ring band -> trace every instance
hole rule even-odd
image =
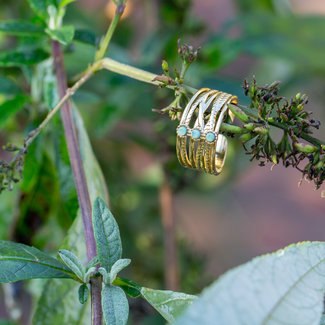
[[[223,135],[219,133],[221,125],[227,113],[232,121],[234,117],[229,111],[228,106],[230,103],[235,104],[239,103],[237,97],[226,93],[215,90],[211,90],[207,88],[202,88],[193,96],[185,108],[179,125],[176,131],[177,135],[176,148],[177,156],[179,161],[182,166],[206,172],[211,174],[218,175],[221,171],[225,161],[227,150],[227,140]],[[196,116],[196,120],[193,121]]]

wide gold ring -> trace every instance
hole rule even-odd
[[[225,161],[227,150],[227,139],[221,134],[219,134],[221,125],[227,115],[232,121],[234,117],[229,111],[228,106],[231,103],[236,105],[238,101],[237,97],[217,90],[211,90],[207,88],[202,88],[191,98],[184,111],[180,122],[176,131],[177,135],[176,148],[177,156],[179,161],[182,166],[206,172],[217,176],[221,171]]]

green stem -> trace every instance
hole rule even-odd
[[[125,5],[119,5],[116,9],[116,11],[112,21],[111,22],[105,36],[102,41],[98,50],[95,55],[95,62],[96,62],[102,59],[106,53],[108,47],[115,30],[120,19],[124,11],[125,7]]]

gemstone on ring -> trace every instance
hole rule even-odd
[[[180,136],[185,136],[187,133],[187,128],[184,126],[180,126],[177,130],[177,134]]]
[[[211,142],[213,142],[216,138],[215,133],[211,132],[208,132],[206,135],[206,141]]]
[[[193,131],[192,129],[191,135],[193,139],[199,139],[201,135],[201,134],[200,130],[194,129]]]

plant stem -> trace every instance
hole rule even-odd
[[[162,220],[164,237],[164,251],[165,259],[164,257],[165,269],[164,273],[165,277],[165,285],[166,289],[174,291],[179,291],[179,277],[177,256],[176,247],[177,249],[175,230],[175,217],[173,205],[173,195],[172,190],[168,183],[167,175],[165,174],[164,180],[160,187],[159,192],[159,196],[161,216]]]
[[[120,19],[124,11],[125,7],[125,5],[121,5],[117,6],[115,14],[112,21],[111,22],[104,38],[101,43],[99,50],[96,52],[95,57],[95,62],[96,62],[102,59],[106,53],[107,49],[115,30]]]
[[[140,69],[134,67],[126,64],[124,64],[109,58],[104,58],[101,63],[101,67],[110,71],[144,82],[152,84],[156,86],[162,86],[162,83],[160,81],[154,80],[157,76],[156,74]],[[186,85],[184,85],[181,87],[173,85],[167,85],[166,87],[174,90],[178,89],[180,92],[185,93],[189,92],[193,93],[197,92],[197,89],[191,87]]]
[[[84,227],[84,233],[87,251],[88,262],[97,255],[96,243],[94,237],[93,229],[92,225],[91,204],[87,185],[80,153],[75,124],[73,117],[71,102],[67,99],[62,106],[61,115],[63,123],[70,161],[75,184]],[[67,92],[67,82],[61,45],[56,41],[52,41],[52,53],[54,60],[54,65],[57,82],[59,97],[63,99]],[[91,296],[92,300],[92,325],[102,325],[101,297],[100,294],[100,282],[95,280],[92,284]]]

